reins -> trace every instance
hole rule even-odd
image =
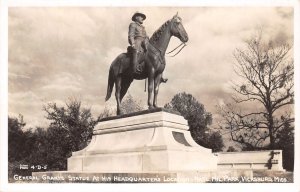
[[[187,46],[183,41],[182,43],[171,51],[165,54],[169,54],[173,52],[179,48],[180,47],[181,47],[177,53],[171,56],[167,56],[170,57],[174,57],[181,52],[182,49],[186,46]]]

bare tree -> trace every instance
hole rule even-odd
[[[293,79],[294,71],[294,64],[290,54],[292,48],[289,44],[274,45],[272,41],[264,44],[261,33],[245,42],[246,48],[242,49],[235,49],[234,56],[236,61],[235,68],[235,72],[240,78],[236,79],[232,87],[234,91],[233,99],[235,103],[219,106],[220,112],[226,125],[225,128],[229,129],[232,140],[241,143],[247,149],[255,149],[268,148],[273,149],[280,130],[284,129],[285,125],[293,122],[294,118],[288,105],[293,105],[294,93],[293,89],[294,83]],[[248,106],[248,109],[240,108],[242,106]]]

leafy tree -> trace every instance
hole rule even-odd
[[[239,150],[236,150],[233,146],[229,146],[227,150],[227,152],[237,152]]]
[[[117,113],[113,111],[115,110],[110,109],[109,107],[105,106],[105,108],[104,108],[102,113],[100,113],[99,117],[98,115],[98,120],[102,119],[103,118],[112,116]]]
[[[203,146],[206,146],[207,148],[211,148],[213,152],[217,152],[222,151],[222,150],[224,146],[223,138],[222,137],[220,133],[215,131],[212,132],[206,135],[203,139]]]
[[[295,170],[294,169],[294,127],[290,125],[292,124],[287,123],[284,125],[284,129],[281,129],[278,133],[275,143],[275,148],[280,149],[283,151],[283,167],[288,170],[291,171]]]
[[[134,100],[131,94],[127,94],[127,95],[123,101],[122,100],[121,107],[121,111],[125,114],[131,113],[139,111],[142,111],[144,109],[141,105],[141,102],[139,101]]]
[[[31,171],[46,171],[42,169],[40,170],[35,169],[23,170],[19,168],[20,164],[29,165],[47,165],[47,170],[67,170],[67,158],[71,157],[71,152],[79,150],[87,146],[91,138],[93,129],[99,119],[111,115],[111,111],[106,107],[96,120],[92,117],[90,108],[81,108],[81,102],[77,100],[69,100],[66,104],[66,106],[60,107],[55,104],[57,103],[50,103],[44,106],[43,110],[46,111],[46,118],[51,121],[49,127],[45,128],[37,127],[34,129],[23,130],[25,123],[22,116],[18,118],[8,118],[9,146],[9,177],[12,182],[13,174],[24,175],[31,175]]]
[[[164,107],[168,109],[173,110],[178,112],[188,121],[189,129],[193,138],[198,144],[208,148],[212,148],[214,152],[215,151],[220,151],[223,147],[223,141],[221,136],[219,133],[215,132],[210,133],[208,127],[212,122],[212,117],[211,113],[207,112],[204,107],[204,105],[200,103],[190,94],[183,92],[184,93],[179,93],[175,95],[172,99],[170,103],[166,104]]]
[[[67,170],[67,158],[71,156],[71,151],[72,153],[70,142],[66,137],[67,133],[65,130],[57,127],[50,127],[46,129],[40,128],[35,129],[33,133],[34,144],[32,147],[32,153],[27,157],[29,164],[43,165],[47,165],[47,170]],[[39,170],[34,170],[37,171]]]
[[[25,155],[23,149],[22,150],[23,143],[25,143],[26,138],[24,133],[22,129],[23,129],[26,124],[24,123],[22,115],[19,115],[19,118],[16,118],[8,117],[8,149],[9,147],[8,153],[8,157],[9,161],[17,161],[22,159]]]
[[[26,124],[23,119],[23,115],[19,115],[19,118],[9,117],[8,118],[8,175],[11,181],[12,179],[14,174],[23,175],[30,175],[29,171],[20,170],[20,164],[27,164],[26,157],[31,153],[30,148],[32,145],[28,137],[30,136],[31,130],[24,131],[24,127]]]
[[[221,116],[222,114],[224,127],[229,130],[232,140],[242,144],[244,149],[250,150],[265,149],[276,149],[276,138],[279,137],[281,130],[286,129],[284,125],[292,123],[294,119],[289,107],[293,104],[294,96],[293,88],[294,84],[293,78],[294,72],[294,68],[293,61],[290,57],[289,53],[292,47],[288,44],[276,45],[271,41],[264,43],[261,32],[258,35],[245,42],[246,47],[243,49],[237,49],[234,53],[236,63],[235,72],[239,78],[234,81],[232,87],[234,91],[233,98],[234,102],[219,107]]]
[[[75,99],[70,101],[66,102],[66,107],[59,107],[54,103],[48,103],[43,109],[47,114],[46,118],[51,121],[50,126],[53,130],[59,130],[59,132],[65,136],[65,140],[69,142],[69,144],[71,151],[77,151],[82,149],[86,147],[92,136],[92,132],[94,127],[98,122],[98,120],[95,120],[92,116],[90,108],[81,108],[81,102]]]
[[[71,157],[71,152],[80,150],[87,146],[92,136],[92,132],[94,127],[97,123],[99,118],[103,117],[107,114],[101,114],[97,119],[93,119],[90,108],[84,108],[81,106],[81,102],[75,99],[71,100],[65,103],[65,106],[60,107],[55,103],[49,103],[42,108],[47,113],[46,117],[50,122],[50,126],[46,129],[40,128],[36,128],[33,133],[34,145],[31,150],[34,151],[26,158],[32,163],[43,164],[48,166],[48,170],[67,170],[67,158]]]

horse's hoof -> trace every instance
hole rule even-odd
[[[156,108],[153,106],[149,106],[148,109],[150,110]]]
[[[166,83],[168,80],[168,78],[164,79],[165,78],[161,78],[161,82],[164,83]]]

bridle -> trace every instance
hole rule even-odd
[[[173,52],[179,48],[180,48],[177,53],[176,53],[173,55],[168,57],[174,57],[181,52],[184,47],[188,45],[183,42],[182,43],[172,50],[169,52],[165,54],[169,54]],[[179,29],[177,25],[174,26],[177,28],[177,29],[180,34],[181,31]],[[171,27],[172,28],[174,22],[173,20]]]

